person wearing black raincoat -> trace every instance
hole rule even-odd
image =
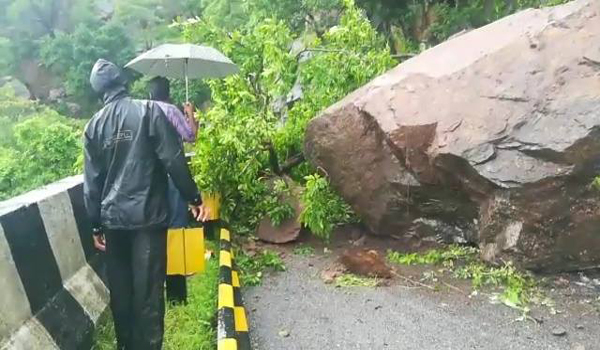
[[[164,287],[166,271],[166,254],[168,215],[167,191],[168,173],[184,199],[189,203],[195,218],[203,222],[208,215],[208,210],[202,205],[201,197],[189,171],[177,132],[164,115],[161,109],[155,102],[133,99],[128,96],[124,77],[120,68],[108,61],[101,59],[95,63],[90,76],[91,87],[98,93],[103,95],[104,107],[94,115],[86,127],[84,137],[84,203],[93,228],[95,247],[106,252],[106,270],[110,293],[110,300],[119,350],[153,350],[162,348],[164,328]]]

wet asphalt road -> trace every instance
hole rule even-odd
[[[329,263],[330,258],[289,256],[286,260],[287,272],[266,276],[262,286],[247,288],[244,295],[255,350],[321,350],[336,349],[453,350],[481,349],[490,350],[600,350],[600,319],[595,315],[578,316],[560,315],[549,317],[540,325],[530,322],[516,322],[517,312],[501,305],[492,305],[483,297],[472,300],[465,296],[444,292],[435,293],[398,285],[374,288],[337,288],[323,283],[319,277],[321,269]],[[566,335],[557,337],[551,333],[558,327],[564,328]]]

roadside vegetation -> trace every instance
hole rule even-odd
[[[207,263],[205,272],[188,279],[188,303],[184,305],[167,305],[165,321],[164,350],[212,350],[216,348],[216,329],[217,295],[219,272],[219,262],[217,257],[212,257]],[[101,319],[96,330],[95,342],[91,350],[113,350],[117,347],[111,315],[108,311]]]
[[[240,272],[240,277],[242,286],[255,286],[260,285],[265,273],[269,271],[277,271],[281,272],[286,270],[285,264],[279,254],[271,250],[263,250],[254,254],[250,255],[242,250],[237,250],[235,253],[235,262]]]
[[[346,273],[348,274],[343,274],[335,278],[334,285],[337,287],[371,287],[371,288],[379,286],[381,281],[377,278],[365,277]]]
[[[509,307],[520,310],[525,316],[529,313],[531,304],[543,305],[552,307],[552,302],[544,296],[535,278],[529,273],[518,270],[509,261],[499,266],[492,266],[480,261],[478,249],[472,247],[456,246],[450,246],[445,248],[428,250],[420,253],[401,253],[393,251],[388,251],[387,258],[389,262],[400,265],[432,265],[432,270],[428,271],[423,274],[422,282],[438,282],[438,277],[447,276],[470,281],[472,288],[472,295],[483,293],[489,295],[491,301],[501,303]]]
[[[18,96],[4,91],[2,99],[19,104],[26,98],[38,101],[29,116],[44,118],[52,124],[46,130],[27,132],[17,129],[38,128],[40,123],[29,122],[26,127],[17,128],[16,114],[0,112],[1,133],[8,135],[0,146],[0,199],[8,198],[81,170],[79,136],[84,123],[100,105],[100,99],[91,90],[86,79],[95,59],[102,57],[122,65],[138,53],[164,42],[187,42],[215,46],[241,67],[239,75],[220,80],[191,82],[192,100],[204,109],[200,117],[202,123],[193,168],[198,184],[203,191],[222,193],[222,216],[237,234],[253,233],[262,217],[269,216],[275,225],[294,215],[291,204],[282,199],[287,188],[270,184],[284,176],[300,189],[296,195],[304,208],[299,220],[317,236],[327,241],[336,226],[357,220],[356,216],[330,185],[327,176],[304,160],[303,142],[306,125],[324,109],[399,62],[461,31],[479,27],[523,8],[558,4],[565,0],[483,0],[464,2],[441,0],[426,0],[389,2],[378,0],[287,0],[275,1],[253,0],[116,0],[109,7],[104,1],[0,0],[6,10],[0,16],[0,76],[11,76],[0,84],[19,91]],[[146,98],[146,78],[130,72],[132,94]],[[183,82],[173,81],[174,103],[183,103]],[[30,166],[32,157],[42,157]],[[83,120],[73,126],[72,118]],[[28,135],[36,135],[35,143]],[[23,165],[14,165],[24,158]]]
[[[102,104],[89,86],[88,75],[95,60],[101,57],[123,65],[137,54],[165,42],[186,42],[214,46],[233,60],[240,68],[240,74],[220,80],[191,81],[192,100],[200,109],[198,113],[201,123],[192,170],[199,187],[206,192],[220,192],[222,217],[236,235],[252,235],[265,215],[278,225],[295,214],[292,206],[284,198],[295,195],[303,208],[299,220],[317,237],[328,241],[337,225],[359,221],[347,203],[337,194],[323,170],[313,168],[303,156],[306,125],[329,106],[388,69],[463,30],[473,29],[525,8],[559,4],[566,0],[487,0],[465,1],[433,0],[396,1],[374,0],[131,0],[102,1],[0,0],[0,63],[0,201],[82,171],[81,137],[84,124]],[[439,271],[472,281],[474,291],[488,287],[499,288],[498,301],[526,311],[528,304],[540,299],[534,280],[509,265],[490,267],[479,262],[475,249],[452,247],[417,255],[389,252],[388,259],[394,263],[435,265]],[[206,273],[189,279],[189,303],[184,306],[168,306],[164,349],[214,349],[218,262],[211,258]],[[253,254],[236,249],[236,259],[244,286],[259,285],[266,270],[285,271],[285,266],[279,254],[268,250]],[[108,315],[97,330],[96,350],[114,349],[114,338]],[[146,78],[130,72],[132,95],[141,98],[147,97]],[[377,281],[344,274],[335,282],[341,286],[369,286]],[[184,82],[173,81],[173,102],[180,105],[184,102]],[[301,246],[293,254],[312,256],[315,251]]]

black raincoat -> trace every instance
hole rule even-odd
[[[93,89],[104,96],[104,108],[94,115],[86,127],[84,141],[85,155],[84,196],[86,209],[94,228],[101,228],[111,230],[134,230],[158,228],[166,228],[168,224],[167,173],[171,175],[174,183],[186,201],[196,205],[202,204],[200,195],[190,173],[176,130],[167,119],[158,105],[151,101],[138,100],[128,97],[121,71],[116,65],[104,60],[99,60],[94,67],[90,79]]]

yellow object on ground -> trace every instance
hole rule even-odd
[[[215,193],[209,194],[202,193],[202,200],[205,205],[210,209],[210,215],[208,220],[210,221],[219,220],[220,216],[221,197],[219,193]]]
[[[190,229],[169,229],[167,241],[167,275],[181,275],[188,276],[197,273],[205,272],[205,250],[204,233],[202,228],[192,228]]]

